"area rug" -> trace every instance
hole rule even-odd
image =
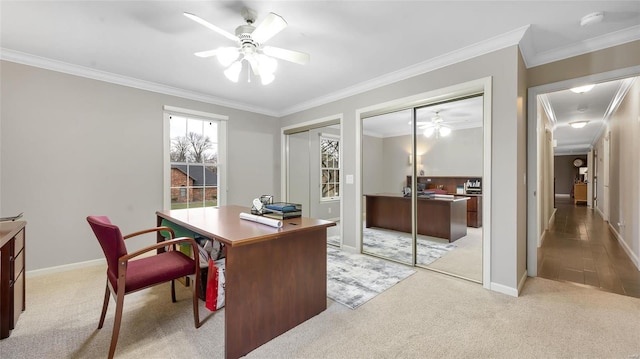
[[[401,232],[372,228],[363,228],[363,252],[373,254],[405,263],[411,263],[412,259],[411,253],[412,249],[412,239],[410,234]],[[428,265],[440,258],[456,247],[456,245],[445,240],[440,241],[423,236],[419,236],[417,240],[417,250],[416,263],[422,265]]]
[[[405,266],[384,260],[364,255],[347,252],[328,246],[327,251],[327,297],[350,308],[355,309],[415,272],[415,270]]]

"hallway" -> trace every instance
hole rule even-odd
[[[556,213],[553,226],[547,234],[541,247],[538,252],[538,276],[549,279],[574,283],[614,293],[640,298],[640,273],[618,242],[613,233],[609,230],[607,222],[603,221],[601,216],[593,210],[583,205],[574,205],[570,198],[562,198],[556,197]]]

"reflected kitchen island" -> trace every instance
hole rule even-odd
[[[460,196],[454,196],[450,198],[428,198],[419,196],[417,200],[417,234],[447,239],[450,243],[467,235],[467,203],[468,197]],[[366,199],[366,228],[374,227],[394,230],[402,232],[411,233],[412,216],[411,211],[411,197],[405,197],[400,194],[382,193],[384,194],[370,194],[364,195]]]

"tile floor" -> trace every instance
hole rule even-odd
[[[538,252],[538,275],[543,278],[574,283],[614,293],[640,298],[640,272],[635,266],[610,230],[607,224],[598,213],[582,204],[575,205],[570,198],[562,198],[556,197],[556,211],[554,225],[546,236],[542,246]]]

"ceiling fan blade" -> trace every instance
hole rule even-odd
[[[288,61],[303,65],[308,63],[310,60],[310,55],[302,52],[295,51],[269,46],[265,46],[263,49],[264,54],[287,61]]]
[[[216,55],[219,49],[212,49],[214,50],[210,50],[193,53],[195,54],[193,55],[204,58],[211,57]]]
[[[190,19],[194,21],[227,38],[233,41],[239,41],[239,39],[234,35],[212,24],[193,14],[188,13],[184,11],[184,15]]]
[[[287,26],[287,22],[280,16],[274,13],[269,13],[266,17],[251,34],[251,38],[258,43],[262,44],[281,31]]]

